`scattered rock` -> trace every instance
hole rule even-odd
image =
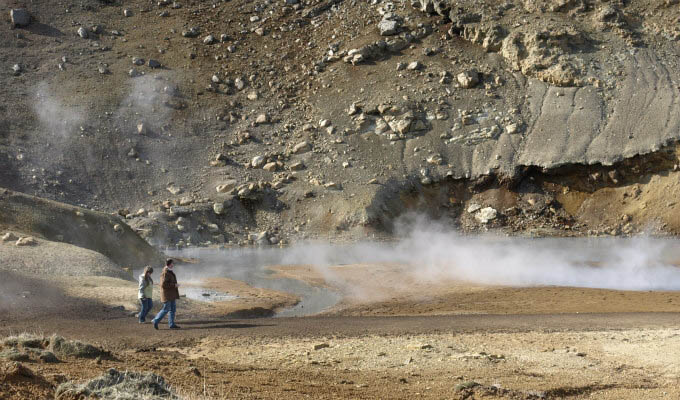
[[[215,202],[213,205],[213,210],[215,214],[219,215],[223,215],[224,213],[225,207],[224,202]]]
[[[173,185],[171,185],[167,187],[167,189],[171,194],[176,195],[182,193],[182,189],[180,187]]]
[[[471,389],[475,387],[480,386],[479,383],[472,381],[465,381],[467,382],[460,383],[454,386],[454,390],[459,391],[465,390],[467,389]]]
[[[11,232],[7,232],[1,237],[2,242],[8,242],[15,241],[19,239],[19,237],[15,235],[15,234]]]
[[[294,171],[298,171],[303,170],[307,167],[305,165],[303,162],[299,161],[300,162],[294,162],[294,163],[290,165],[290,170]]]
[[[300,154],[305,153],[311,150],[311,146],[308,142],[304,141],[294,146],[292,152],[295,154]]]
[[[409,70],[419,70],[423,69],[423,64],[418,61],[414,61],[410,63],[409,63],[406,68]]]
[[[79,36],[84,39],[88,38],[88,32],[85,28],[81,27],[77,30],[78,37]]]
[[[262,167],[265,163],[266,162],[266,158],[260,155],[256,156],[251,160],[251,166],[254,168],[258,168]]]
[[[37,245],[37,241],[32,237],[30,236],[28,237],[22,237],[18,239],[15,243],[16,246],[33,246]]]
[[[11,23],[13,27],[25,27],[29,25],[31,21],[31,17],[29,13],[26,9],[10,9],[10,15]]]
[[[339,183],[333,182],[329,182],[325,184],[324,183],[324,187],[328,189],[335,190],[342,190],[342,185]]]
[[[198,36],[200,33],[199,29],[195,27],[191,27],[190,29],[186,30],[183,31],[182,34],[183,37],[192,38],[198,37]]]
[[[123,14],[125,17],[129,17],[133,16],[133,12],[129,9],[127,9],[127,8],[123,10]]]
[[[268,123],[270,120],[269,114],[263,113],[257,116],[255,123],[259,125]]]
[[[162,65],[161,64],[159,61],[153,59],[149,59],[148,64],[149,67],[154,69],[161,68]]]
[[[474,213],[482,208],[482,206],[478,204],[474,203],[473,203],[468,206],[467,211],[469,213]]]
[[[14,64],[12,68],[13,72],[14,75],[17,76],[21,74],[22,70],[22,68],[20,64]]]
[[[483,224],[486,224],[497,217],[497,212],[494,208],[490,207],[486,207],[481,209],[475,215],[475,219],[479,222]]]
[[[467,89],[475,87],[479,82],[479,73],[475,70],[468,70],[461,73],[457,75],[457,80],[461,87]]]
[[[329,348],[331,346],[327,343],[322,343],[314,345],[313,349],[316,350],[320,350],[325,348]]]
[[[203,39],[203,43],[207,45],[210,45],[216,43],[216,40],[214,36],[212,35],[208,35]]]
[[[515,123],[513,123],[506,126],[506,132],[509,134],[514,134],[519,132],[519,124]]]
[[[381,36],[389,36],[396,35],[399,29],[399,25],[398,21],[394,20],[388,20],[384,19],[379,22],[378,27]]]
[[[235,180],[228,180],[224,182],[223,183],[216,186],[216,191],[219,193],[229,193],[233,190],[234,190],[237,185],[237,181]]]

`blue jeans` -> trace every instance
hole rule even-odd
[[[165,315],[169,313],[169,326],[173,326],[176,324],[174,323],[176,308],[176,300],[171,300],[173,301],[164,302],[161,310],[156,316],[152,322],[156,323],[160,322],[165,316]]]
[[[138,318],[140,322],[145,322],[145,319],[147,315],[152,308],[153,307],[153,303],[151,298],[143,298],[145,299],[140,299],[141,309],[138,315]]]

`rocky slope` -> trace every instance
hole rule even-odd
[[[198,1],[84,0],[76,4],[11,0],[0,6],[7,19],[0,27],[1,96],[9,100],[0,105],[0,187],[119,214],[152,243],[166,245],[281,243],[306,237],[355,238],[392,231],[394,220],[410,210],[447,218],[464,231],[494,229],[531,234],[628,234],[648,230],[677,234],[680,224],[674,213],[678,158],[674,148],[680,135],[677,76],[680,6],[674,1],[527,0],[489,1],[298,1]],[[10,9],[26,9],[29,21]]]

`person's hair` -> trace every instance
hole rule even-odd
[[[154,270],[153,269],[151,266],[147,266],[144,268],[144,272],[145,276],[147,274],[153,273]]]
[[[167,259],[166,262],[166,266],[168,266],[172,264],[173,264],[173,259]]]

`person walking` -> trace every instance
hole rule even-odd
[[[149,266],[146,266],[143,272],[139,277],[139,285],[138,298],[141,304],[141,309],[138,315],[138,320],[140,324],[145,323],[145,319],[147,315],[152,308],[153,304],[152,300],[153,286],[153,282],[151,276],[153,272],[153,268]]]
[[[169,314],[169,329],[179,329],[180,327],[175,324],[176,300],[179,299],[178,283],[175,275],[173,271],[174,264],[172,259],[168,259],[161,275],[161,302],[163,303],[163,307],[153,320],[154,329],[158,329],[159,322],[164,318],[166,314]]]

